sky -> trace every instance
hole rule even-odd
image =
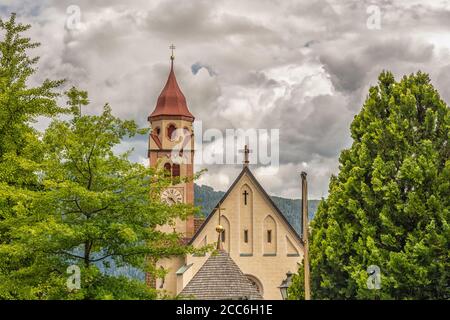
[[[37,84],[44,79],[67,79],[66,87],[74,85],[89,92],[91,104],[86,112],[99,113],[105,103],[109,103],[116,116],[134,120],[142,127],[148,127],[147,116],[153,111],[158,96],[166,81],[170,65],[170,44],[175,44],[175,72],[189,108],[204,129],[256,129],[279,130],[279,167],[275,174],[261,164],[251,165],[252,171],[270,194],[293,198],[300,198],[300,171],[308,172],[309,197],[317,199],[327,196],[330,176],[338,173],[340,152],[352,144],[349,128],[353,118],[361,109],[370,87],[376,84],[381,70],[391,70],[397,78],[421,70],[429,74],[444,101],[450,102],[450,1],[436,0],[421,1],[407,0],[317,0],[181,1],[121,0],[0,0],[0,15],[4,20],[12,12],[17,12],[19,22],[33,24],[28,36],[43,45],[29,53],[41,56],[37,72],[30,81]],[[195,168],[208,170],[197,182],[225,191],[243,168],[241,164],[200,164]],[[146,163],[148,136],[139,136],[125,141],[117,148],[118,152],[134,148],[131,160]],[[203,145],[207,148],[221,148],[220,140]],[[44,129],[49,120],[39,119],[38,128]]]

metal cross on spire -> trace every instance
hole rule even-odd
[[[174,49],[176,49],[175,45],[173,44],[172,43],[169,47],[170,50],[171,48],[171,57],[170,57],[173,62],[174,59]]]
[[[249,153],[253,152],[248,148],[248,145],[245,145],[244,150],[240,150],[239,152],[244,153],[244,167],[248,166],[249,162]]]

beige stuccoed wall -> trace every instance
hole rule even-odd
[[[223,214],[231,224],[227,233],[230,247],[227,251],[243,272],[256,278],[261,282],[263,289],[263,299],[282,299],[278,287],[285,278],[288,271],[297,272],[298,267],[297,263],[301,261],[303,254],[303,249],[301,243],[288,226],[253,183],[248,176],[244,174],[224,201],[222,207],[226,209]],[[191,255],[186,257],[186,264],[194,263],[183,275],[178,275],[178,287],[175,281],[167,279],[166,283],[172,288],[176,286],[176,294],[182,290],[180,284],[184,287],[200,268],[208,256],[196,257]],[[194,246],[200,246],[206,235],[207,243],[213,243],[217,241],[217,235],[215,228],[218,223],[218,216],[216,212],[197,236],[193,243]],[[277,249],[269,248],[271,255],[264,255],[264,247],[267,234],[263,231],[264,221],[268,215],[272,217],[277,227],[276,232],[272,231],[272,237]],[[253,210],[251,226],[245,221],[248,217],[242,217],[242,187],[249,187],[252,192],[252,204]],[[243,224],[250,228],[249,237],[253,237],[252,256],[241,256],[241,248],[245,248],[245,253],[252,252],[243,245]],[[300,256],[288,256],[286,236],[290,239]],[[277,252],[273,255],[273,250]]]
[[[177,289],[177,278],[176,271],[184,265],[184,257],[174,257],[172,258],[162,259],[157,262],[157,267],[163,267],[164,269],[169,271],[164,280],[160,279],[156,279],[156,289],[163,291],[167,291],[167,293],[171,295],[175,293]]]

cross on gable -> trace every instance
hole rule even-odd
[[[221,211],[225,211],[227,209],[223,208],[222,207],[220,202],[219,202],[215,209],[218,210],[218,215],[219,217],[218,216],[219,223],[218,223],[220,226]]]
[[[238,152],[243,153],[244,153],[244,166],[248,166],[249,162],[249,153],[253,152],[248,148],[248,145],[245,145],[244,150],[241,150]]]
[[[243,193],[244,197],[244,204],[247,205],[247,197],[249,194],[246,189]]]

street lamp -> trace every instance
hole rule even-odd
[[[283,300],[287,300],[288,298],[288,289],[291,284],[293,275],[290,271],[286,273],[286,279],[282,280],[282,282],[278,288],[280,289],[281,295]]]

